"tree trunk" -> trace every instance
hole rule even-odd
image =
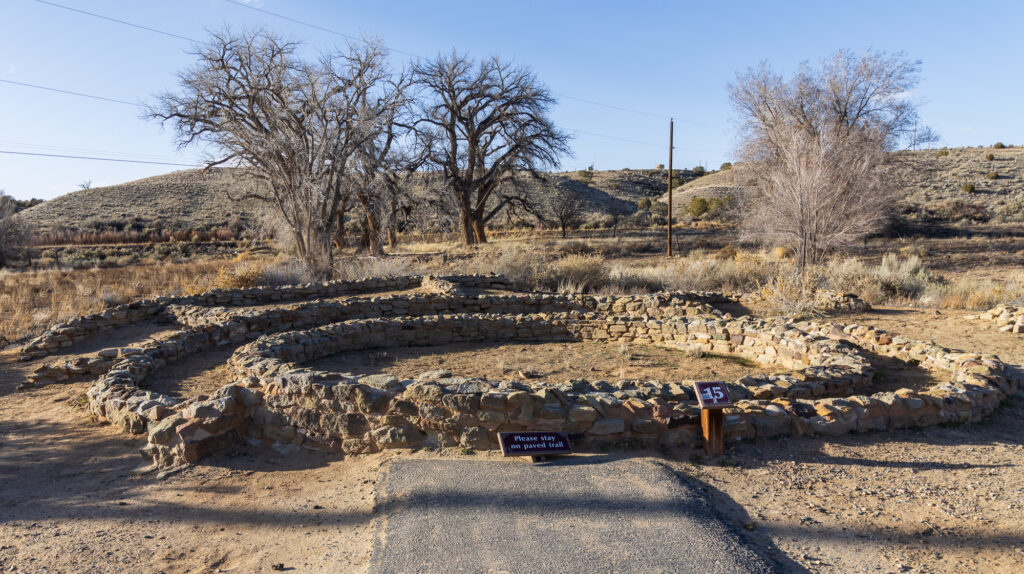
[[[473,223],[471,219],[469,211],[464,209],[460,215],[461,230],[462,232],[464,244],[468,246],[473,245],[477,242],[474,234]]]
[[[398,244],[397,234],[393,226],[388,226],[387,232],[388,248],[394,249]]]
[[[472,222],[473,226],[473,232],[476,243],[481,244],[486,243],[487,241],[485,228],[483,222],[480,218],[474,218]]]
[[[372,210],[367,209],[365,215],[366,222],[365,226],[367,243],[367,249],[371,255],[381,255],[383,252],[380,225],[377,217],[373,214]]]

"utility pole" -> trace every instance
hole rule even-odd
[[[672,162],[673,158],[673,139],[674,121],[670,117],[669,157],[668,162],[668,196],[667,233],[668,241],[667,254],[670,258],[673,254],[672,245],[672,219],[673,201],[672,190],[673,168]]]

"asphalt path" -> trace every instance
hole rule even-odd
[[[656,459],[575,455],[536,465],[523,458],[494,461],[452,460],[397,460],[381,471],[377,484],[377,517],[370,573],[570,573],[623,572],[666,573],[755,573],[780,571],[745,541],[740,533],[726,524],[696,488]]]

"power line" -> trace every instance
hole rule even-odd
[[[178,158],[171,157],[163,154],[157,154],[133,152],[121,152],[106,150],[68,146],[29,143],[21,142],[0,140],[0,147],[4,147],[9,148],[14,146],[16,151],[23,151],[64,153],[81,154],[94,154],[108,156],[122,156],[134,159],[142,159],[158,161],[173,161]]]
[[[139,160],[108,158],[86,156],[55,154],[24,152],[5,150],[0,150],[0,153],[5,154],[47,157],[75,159],[101,161],[142,164],[161,165],[188,167],[196,167],[196,164],[187,164],[167,162],[147,161]]]
[[[234,5],[252,10],[281,19],[308,27],[341,37],[352,41],[365,42],[365,39],[343,33],[281,14],[274,12],[237,0],[224,0]],[[389,51],[402,54],[417,59],[426,59],[425,57],[405,51],[391,48],[388,48]]]
[[[0,82],[20,86],[73,95],[99,100],[115,103],[137,106],[138,104],[132,102],[99,96],[68,90],[27,83],[3,79],[0,79]]]
[[[608,104],[600,102],[577,97],[562,93],[554,92],[557,96],[589,104],[631,113],[664,119],[674,119],[678,122],[725,131],[722,127],[695,121],[680,119],[674,116],[670,116],[656,113],[643,111],[626,107]]]
[[[223,0],[234,5],[263,13],[278,18],[305,26],[351,40],[358,41],[366,41],[361,38],[339,32],[325,27],[310,23],[248,4],[239,0]],[[644,111],[622,106],[614,105],[577,97],[562,93],[554,92],[559,97],[616,110],[663,119],[671,119],[673,116]],[[720,130],[725,128],[695,121],[676,119],[680,122]],[[388,48],[389,50],[418,59],[428,59],[423,56],[401,50]]]
[[[36,0],[37,2],[55,7],[117,23],[171,37],[196,43],[200,43],[199,41],[191,38],[145,26],[79,9],[60,4],[46,0]]]
[[[126,21],[70,7],[45,0],[36,0],[37,2],[152,32],[196,43],[201,42],[191,38]],[[363,41],[362,39],[254,6],[249,5],[237,0],[224,0],[237,6],[251,9],[275,17],[352,40]],[[590,100],[556,92],[555,94],[561,97],[589,104],[632,113],[671,120],[670,116]],[[0,80],[9,83],[102,100],[132,105],[138,105],[129,102],[60,89],[21,83],[4,80]],[[616,140],[639,145],[662,147],[662,145],[581,130],[570,130],[576,132]],[[682,122],[717,129],[722,128],[708,124],[686,120],[676,119]],[[684,149],[690,151],[703,151],[711,153],[723,153],[718,151],[695,148],[688,148],[678,147],[674,149]],[[399,50],[391,50],[420,60],[425,57]]]
[[[621,141],[634,144],[650,146],[660,148],[664,148],[665,144],[660,144],[618,137],[589,131],[570,128],[564,128],[572,132]],[[717,150],[712,150],[700,148],[692,148],[677,146],[673,146],[673,149],[679,150],[694,151],[721,154],[725,152]]]

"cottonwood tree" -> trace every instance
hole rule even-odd
[[[375,110],[377,124],[373,131],[374,135],[357,148],[353,158],[355,168],[347,182],[353,195],[364,209],[364,243],[370,253],[375,255],[383,252],[383,242],[386,236],[390,246],[396,245],[396,227],[403,214],[407,215],[411,207],[406,192],[408,183],[413,174],[425,162],[425,157],[412,135],[412,115],[408,90],[410,82],[403,73],[395,79],[387,78],[386,87],[380,94],[367,94],[368,101],[361,103],[364,107]]]
[[[18,210],[17,202],[11,197],[5,194],[3,190],[0,190],[0,268],[7,266],[14,260],[21,256],[23,250],[29,244],[30,234],[28,228],[20,218],[14,217]]]
[[[272,205],[284,221],[299,257],[316,277],[329,277],[333,262],[332,245],[351,161],[358,149],[377,134],[380,109],[373,94],[382,88],[387,77],[385,49],[375,41],[352,44],[346,50],[322,55],[316,61],[305,61],[297,55],[298,45],[265,30],[239,33],[226,32],[214,33],[206,44],[195,47],[196,65],[179,74],[180,91],[161,94],[147,112],[148,117],[173,124],[180,147],[205,144],[213,151],[206,168],[224,165],[240,166],[255,185],[238,199],[252,199]]]
[[[584,209],[584,205],[578,195],[571,190],[560,187],[555,192],[550,200],[550,216],[558,225],[561,231],[562,239],[567,238],[568,229],[578,227],[583,221]]]
[[[730,85],[730,95],[741,121],[743,141],[741,152],[744,162],[735,167],[753,182],[754,192],[742,208],[744,237],[770,244],[787,244],[796,249],[801,267],[819,260],[824,254],[847,246],[883,228],[896,195],[883,179],[889,159],[886,152],[908,142],[918,118],[916,108],[905,96],[919,81],[920,62],[907,60],[904,55],[869,52],[858,56],[840,50],[814,68],[805,63],[789,80],[781,77],[764,64],[738,75],[735,83]]]
[[[413,78],[422,95],[416,132],[430,162],[443,182],[442,190],[451,195],[458,213],[463,240],[468,245],[486,242],[485,224],[510,203],[523,203],[522,186],[515,185],[515,178],[557,165],[561,155],[569,153],[569,137],[554,126],[547,114],[556,100],[529,69],[495,57],[476,62],[470,57],[453,53],[414,64]]]

